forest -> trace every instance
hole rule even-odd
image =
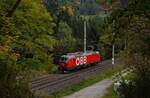
[[[92,0],[87,0],[87,2],[82,2],[82,0],[0,0],[0,89],[0,96],[3,98],[30,98],[34,97],[31,91],[29,90],[28,83],[30,76],[38,75],[43,74],[50,73],[58,69],[57,63],[60,56],[66,53],[81,51],[83,51],[84,21],[87,21],[87,49],[91,47],[98,51],[102,54],[104,59],[110,59],[112,50],[112,44],[115,44],[116,54],[115,56],[125,59],[129,67],[133,68],[135,76],[133,80],[134,80],[136,85],[134,89],[130,88],[133,94],[128,93],[126,98],[142,98],[142,96],[148,96],[144,98],[149,98],[150,84],[150,41],[150,0]],[[145,91],[145,86],[148,88]]]
[[[96,50],[103,51],[104,56],[105,48],[110,47],[110,46],[99,40],[103,33],[104,27],[104,17],[106,16],[104,10],[96,11],[103,14],[87,15],[90,14],[92,5],[88,6],[90,10],[84,8],[85,3],[83,6],[79,1],[73,2],[69,2],[68,0],[61,2],[56,0],[52,1],[47,0],[43,1],[38,0],[34,2],[31,0],[27,0],[18,2],[14,0],[9,1],[5,0],[2,0],[0,4],[1,4],[1,32],[8,32],[6,33],[1,33],[1,43],[2,47],[1,52],[3,56],[9,54],[9,57],[14,59],[17,65],[25,67],[31,69],[45,71],[50,71],[53,66],[55,66],[60,55],[71,52],[83,51],[83,29],[84,25],[83,24],[86,18],[87,24],[87,47],[90,47],[92,44],[95,48],[101,45],[102,49],[98,48]],[[12,9],[17,5],[14,3],[19,3],[17,9]],[[87,13],[83,14],[84,9]],[[98,6],[97,2],[93,3]],[[106,56],[107,59],[111,56]],[[110,51],[108,48],[108,55]],[[72,4],[74,3],[77,5]],[[89,5],[89,3],[86,4]],[[103,46],[106,45],[106,47]],[[81,15],[80,13],[81,10]]]

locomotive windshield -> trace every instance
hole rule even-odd
[[[63,55],[60,59],[61,62],[64,62],[68,60],[68,58],[64,56]]]

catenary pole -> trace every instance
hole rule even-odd
[[[116,64],[115,63],[115,37],[114,39],[115,35],[115,32],[114,29],[112,33],[113,35],[112,48],[112,65]],[[115,21],[113,21],[113,30],[115,27]]]
[[[115,57],[114,59],[115,52],[114,54],[115,50],[115,46],[113,42],[112,49],[112,62],[113,66],[115,63]]]
[[[84,53],[86,53],[86,20],[84,20]]]

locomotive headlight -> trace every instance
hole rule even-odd
[[[98,53],[100,52],[96,51],[97,54],[100,54]]]

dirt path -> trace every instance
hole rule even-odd
[[[65,98],[100,98],[106,94],[107,90],[108,87],[113,83],[112,79],[105,79],[95,84],[83,89],[68,96],[62,97]]]

